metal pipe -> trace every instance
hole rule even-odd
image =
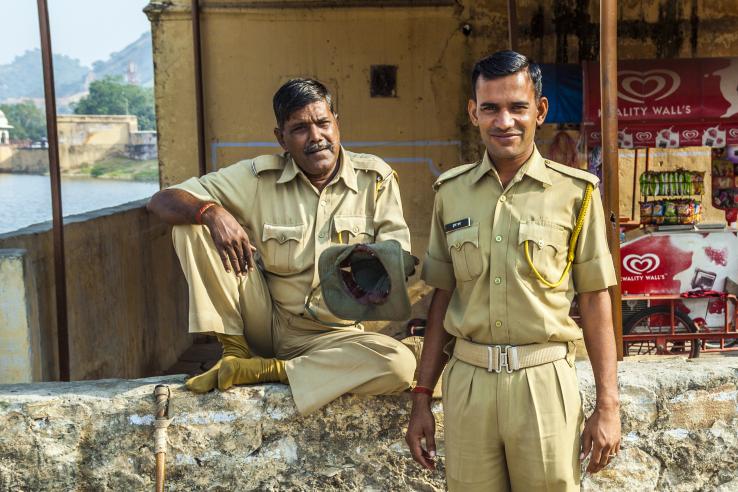
[[[201,176],[207,173],[206,161],[205,144],[204,116],[203,95],[203,83],[201,57],[200,13],[199,0],[192,0],[191,5],[194,63],[195,87],[196,118],[197,134],[197,149],[198,155],[199,175]]]
[[[508,25],[509,45],[509,49],[513,51],[517,51],[518,47],[518,26],[517,15],[516,0],[508,0],[507,4],[508,8]]]
[[[50,178],[51,187],[54,257],[54,271],[55,289],[59,377],[61,381],[70,381],[70,362],[67,305],[65,257],[61,192],[61,181],[58,145],[56,103],[50,30],[47,0],[37,0],[44,85]]]
[[[619,190],[617,122],[617,0],[602,0],[600,6],[600,74],[602,119],[601,117],[603,174],[604,180],[604,207],[606,218],[610,219],[607,231],[609,247],[616,270],[617,285],[610,287],[612,306],[612,317],[615,333],[618,361],[623,359],[622,326],[620,258]]]

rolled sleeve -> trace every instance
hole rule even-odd
[[[436,194],[432,217],[431,228],[428,249],[423,262],[421,277],[428,285],[437,288],[450,291],[454,290],[456,284],[456,280],[452,261],[449,253],[443,225],[442,212],[442,199],[440,195]]]
[[[590,292],[605,289],[617,283],[616,273],[607,242],[604,213],[600,195],[596,187],[592,194],[591,205],[577,243],[575,258],[572,269],[575,291],[580,292]]]
[[[248,220],[249,214],[256,197],[258,179],[251,170],[251,160],[239,162],[199,178],[194,177],[169,188],[183,190],[204,201],[212,201],[225,208],[242,223]]]
[[[199,178],[193,177],[181,183],[169,187],[168,189],[176,189],[184,191],[203,201],[214,201],[221,205],[220,201],[213,197],[201,183]]]
[[[421,279],[427,284],[433,287],[450,291],[454,290],[455,286],[455,282],[454,271],[452,263],[439,260],[431,256],[427,253],[423,262],[423,266],[421,274]]]
[[[577,292],[591,292],[605,289],[617,283],[616,277],[611,255],[609,253],[604,257],[596,258],[586,262],[574,265],[573,268],[575,288]]]

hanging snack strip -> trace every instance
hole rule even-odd
[[[647,202],[640,202],[640,214],[641,224],[646,225],[667,225],[690,224],[700,223],[702,216],[702,210],[701,201],[694,199],[666,199]]]
[[[704,172],[689,171],[682,169],[674,171],[647,171],[641,174],[640,179],[640,191],[642,196],[676,196],[699,195],[703,194],[704,190]]]

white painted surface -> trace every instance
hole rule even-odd
[[[26,293],[23,264],[24,250],[12,250],[0,250],[0,383],[24,383],[33,381],[33,362],[31,327]]]

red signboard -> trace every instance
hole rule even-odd
[[[700,59],[650,60],[623,60],[618,62],[618,119],[622,128],[624,122],[640,122],[659,121],[672,123],[688,121],[738,122],[738,58],[705,58]],[[584,64],[584,121],[592,123],[601,120],[599,62]]]
[[[636,124],[627,122],[619,122],[618,135],[618,148],[643,148],[647,147],[674,148],[693,146],[706,146],[716,148],[722,148],[728,145],[738,145],[738,120],[706,123],[682,121],[676,123],[668,119],[661,121],[644,124]],[[601,133],[599,125],[587,125],[583,128],[586,133],[587,145],[591,147],[601,145]]]

